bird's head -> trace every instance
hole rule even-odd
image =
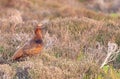
[[[38,24],[35,28],[34,32],[36,37],[41,38],[42,38],[42,31],[43,25],[42,24]]]

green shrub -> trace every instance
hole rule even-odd
[[[3,53],[4,49],[4,47],[2,46],[0,46],[0,53]]]

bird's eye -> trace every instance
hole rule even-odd
[[[43,42],[42,39],[39,39],[35,40],[36,43],[41,44]]]

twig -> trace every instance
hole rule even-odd
[[[116,43],[112,43],[108,42],[108,46],[107,55],[105,59],[100,67],[101,68],[108,63],[116,59],[117,56],[120,51],[120,49],[118,49],[118,45]],[[117,50],[117,51],[116,52],[116,50]]]

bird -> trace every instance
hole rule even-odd
[[[23,47],[19,48],[13,55],[11,58],[12,60],[16,60],[26,56],[32,56],[40,53],[43,48],[43,42],[42,29],[42,24],[40,24],[36,26],[34,30],[34,35],[32,39],[23,45]]]

